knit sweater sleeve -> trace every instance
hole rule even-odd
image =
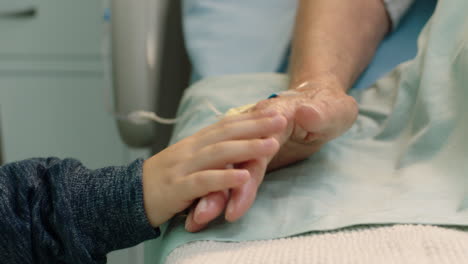
[[[159,229],[153,229],[147,220],[143,205],[142,182],[142,160],[138,160],[127,166],[89,170],[76,160],[70,159],[61,160],[54,158],[34,159],[8,164],[0,168],[0,258],[2,263],[106,263],[106,254],[110,251],[132,246],[159,235]]]

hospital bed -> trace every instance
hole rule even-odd
[[[115,100],[114,104],[116,114],[124,115],[137,110],[153,111],[164,117],[174,117],[183,90],[188,86],[189,81],[190,67],[183,43],[180,8],[181,2],[177,0],[141,0],[137,1],[117,0],[111,0],[111,6],[112,20],[111,24],[112,32],[112,77]],[[155,123],[135,124],[123,119],[116,119],[121,137],[130,147],[152,147],[155,152],[161,150],[168,142],[171,132],[171,126],[159,125]]]
[[[181,35],[170,41],[176,41],[165,45],[162,37],[168,32],[180,32],[180,28],[174,31],[172,26],[165,23],[165,15],[168,11],[178,13],[173,9],[169,8],[168,2],[172,4],[174,8],[180,8],[179,4],[173,4],[178,1],[145,1],[128,3],[124,0],[113,0],[114,87],[116,94],[116,111],[123,113],[139,109],[163,111],[158,103],[166,99],[162,94],[167,89],[171,90],[176,87],[168,80],[161,82],[165,78],[174,80],[182,78],[184,82],[178,83],[177,94],[173,99],[175,103],[188,82],[189,73],[187,60],[176,56],[177,52],[184,52],[184,47],[180,44],[183,39]],[[227,24],[219,23],[219,27],[214,26],[223,19],[220,11],[220,17],[198,15],[199,21],[211,26],[204,30],[199,30],[186,27],[184,34],[194,69],[192,73],[192,80],[196,80],[219,75],[245,73],[247,68],[242,67],[250,62],[239,60],[239,51],[209,49],[209,43],[222,40],[209,38],[217,35],[215,31],[227,31],[231,30],[234,35],[231,39],[236,39],[241,42],[248,39],[249,32],[239,32],[232,28],[226,28]],[[386,38],[378,50],[374,59],[355,85],[355,89],[362,89],[369,86],[386,73],[402,62],[413,58],[416,53],[416,39],[423,26],[432,13],[436,3],[435,0],[418,0],[396,30]],[[125,142],[133,146],[150,146],[161,131],[153,124],[140,125],[129,124],[122,120],[118,120],[121,135]],[[287,50],[280,58],[269,63],[261,63],[248,69],[251,72],[284,72],[287,67]],[[156,250],[153,243],[149,243],[145,249],[145,263],[156,263]],[[168,61],[176,64],[183,63],[183,71],[176,71],[173,76],[167,76],[161,73],[165,67],[170,67]],[[257,53],[265,51],[266,44],[259,38],[249,46],[239,42],[239,46],[247,46]],[[236,22],[235,27],[247,28],[255,22],[255,18],[247,18]],[[189,9],[187,4],[183,10],[185,21],[190,21],[190,16],[204,10]],[[192,40],[204,37],[208,46],[191,45]],[[176,43],[177,51],[169,54],[164,51]],[[201,60],[206,52],[210,52],[209,58],[217,58],[217,60]],[[227,61],[237,62],[237,68],[227,63],[219,63]],[[225,12],[242,12],[239,10],[226,8]],[[203,66],[208,71],[197,71],[199,64]],[[132,23],[130,27],[124,26],[130,19]],[[119,9],[129,11],[120,13]],[[170,57],[166,60],[162,60],[164,56]],[[149,6],[152,11],[147,12]],[[215,69],[212,73],[208,69]]]

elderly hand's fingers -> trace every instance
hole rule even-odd
[[[242,167],[243,168],[249,171],[251,176],[249,180],[244,184],[232,189],[229,202],[226,210],[225,215],[226,220],[232,222],[237,220],[245,214],[250,208],[254,202],[258,188],[264,177],[269,158],[262,158],[262,159],[249,162]]]
[[[328,123],[322,121],[323,116],[314,106],[308,105],[304,105],[297,108],[294,123],[294,127],[290,137],[292,141],[300,143],[309,143],[324,136],[323,132],[324,123]]]
[[[270,117],[255,119],[249,119],[236,122],[230,122],[217,126],[198,137],[196,145],[200,147],[219,142],[229,140],[249,139],[267,137],[280,132],[286,128],[287,120],[280,114]]]
[[[255,200],[258,186],[255,180],[250,179],[247,183],[237,188],[232,190],[232,195],[225,213],[225,219],[230,222],[234,222],[243,216],[250,208]]]
[[[231,222],[235,221],[244,215],[252,205],[255,199],[259,184],[262,182],[268,162],[269,158],[263,158],[259,160],[254,160],[247,163],[243,164],[242,168],[248,170],[251,176],[247,182],[235,188],[231,188],[231,194],[225,215],[226,219]],[[190,232],[196,232],[205,228],[208,223],[216,218],[224,209],[227,202],[227,195],[223,196],[217,195],[215,197],[210,196],[211,201],[208,206],[208,211],[199,216],[198,222],[194,220],[195,210],[192,210],[186,220],[186,230]],[[207,196],[202,199],[208,198]]]
[[[229,198],[229,193],[228,189],[223,191],[211,193],[204,197],[200,199],[198,203],[195,208],[194,219],[197,224],[203,224],[208,223],[213,220],[217,217],[223,212]]]
[[[328,141],[337,137],[342,134],[352,126],[357,116],[357,104],[352,97],[348,96],[344,98],[327,101],[319,101],[312,104],[302,104],[296,109],[295,120],[296,126],[303,128],[307,133],[303,138],[304,143],[310,142],[316,139]],[[356,114],[348,114],[344,115],[343,112],[348,113],[356,113]]]
[[[208,225],[207,223],[203,224],[197,224],[194,220],[194,214],[195,208],[191,208],[191,209],[186,219],[185,226],[186,231],[191,232],[197,232],[203,229]]]
[[[229,195],[227,189],[226,191],[211,193],[201,199],[199,203],[194,206],[191,210],[186,220],[185,226],[187,231],[192,232],[196,232],[201,230],[205,228],[208,224],[210,222],[222,214],[227,203],[228,197]],[[204,199],[207,203],[206,207],[204,206],[200,206],[201,202],[202,204]]]
[[[248,170],[240,169],[221,169],[219,170],[208,170],[198,171],[189,175],[189,176],[179,180],[179,188],[180,198],[188,201],[208,195],[210,193],[226,190],[240,186],[250,179],[250,174]]]
[[[265,139],[239,140],[221,142],[207,146],[196,153],[191,159],[190,164],[187,164],[187,171],[192,172],[208,169],[221,169],[226,167],[227,165],[241,163],[256,159],[262,158],[268,156],[272,156],[279,150],[279,143],[273,138],[269,138]]]

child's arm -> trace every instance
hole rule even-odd
[[[53,158],[45,159],[34,159],[13,163],[0,167],[0,258],[2,263],[105,263],[107,253],[113,250],[132,246],[159,235],[159,229],[153,229],[189,205],[193,200],[210,192],[238,186],[248,179],[249,175],[243,170],[224,170],[226,165],[244,161],[277,151],[279,144],[269,139],[260,140],[284,128],[286,121],[283,117],[272,118],[264,114],[249,114],[224,120],[170,147],[146,161],[138,160],[127,166],[88,170],[80,162],[71,159],[61,160]]]
[[[61,160],[54,158],[32,159],[13,163],[0,167],[0,262],[5,263],[106,263],[106,254],[110,251],[135,245],[143,241],[157,237],[160,232],[149,224],[144,211],[141,181],[143,160],[138,160],[127,166],[89,170],[78,161],[70,159]]]

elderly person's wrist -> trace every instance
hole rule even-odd
[[[335,74],[330,73],[322,73],[318,75],[310,75],[303,77],[296,77],[292,76],[288,86],[288,90],[293,90],[299,92],[323,91],[338,92],[346,92],[349,88],[350,84],[342,78],[337,77]]]

